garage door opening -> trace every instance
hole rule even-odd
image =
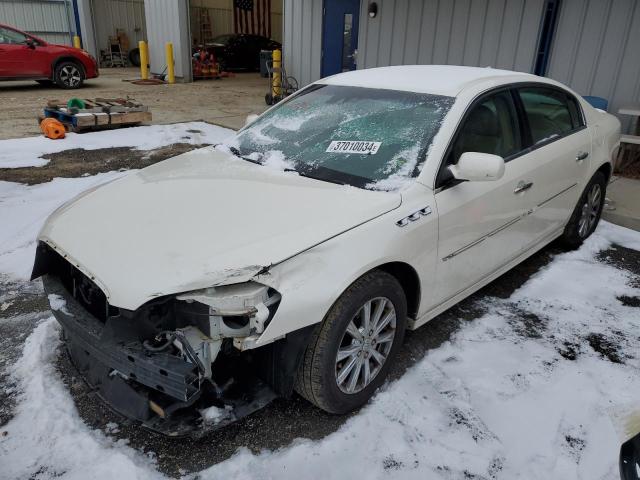
[[[101,68],[120,67],[140,67],[140,56],[138,48],[138,42],[147,38],[144,0],[92,0],[90,6],[92,14],[95,43]]]
[[[191,36],[191,51],[192,71],[194,80],[205,80],[261,71],[261,51],[270,51],[281,47],[282,33],[282,0],[191,0],[189,9]]]

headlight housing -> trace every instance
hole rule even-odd
[[[195,302],[208,307],[208,315],[217,325],[221,337],[247,337],[251,335],[262,333],[275,313],[278,304],[281,298],[280,294],[268,286],[255,282],[248,282],[237,284],[227,285],[197,290],[175,296],[177,300],[189,303]]]

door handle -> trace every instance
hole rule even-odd
[[[585,159],[589,156],[589,152],[579,151],[576,156],[576,160],[577,162],[581,161]]]
[[[514,190],[514,194],[517,194],[525,191],[529,189],[533,186],[533,182],[528,182],[520,181],[517,186]]]

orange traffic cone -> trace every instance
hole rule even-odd
[[[58,120],[54,118],[44,118],[40,124],[40,127],[45,136],[51,139],[60,139],[65,138],[65,129],[63,124]]]

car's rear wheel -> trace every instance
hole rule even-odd
[[[606,176],[601,172],[596,172],[583,192],[566,227],[562,237],[563,242],[570,248],[577,248],[591,235],[597,226],[602,213],[605,200],[606,188]]]
[[[406,325],[406,299],[402,288],[394,277],[382,271],[374,271],[365,275],[352,284],[336,302],[312,336],[299,369],[295,389],[305,398],[327,412],[340,414],[349,412],[363,405],[384,381],[395,356],[402,343]]]
[[[54,76],[55,83],[60,87],[66,89],[74,89],[79,88],[83,85],[84,79],[84,72],[83,68],[73,61],[63,61],[56,66]]]

